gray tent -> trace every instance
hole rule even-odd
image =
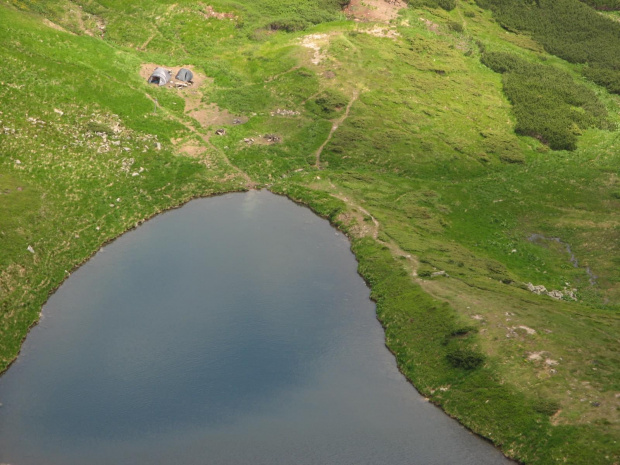
[[[156,84],[160,86],[166,85],[171,79],[171,72],[158,66],[149,78],[148,82],[152,84]]]
[[[175,78],[176,79],[180,81],[187,82],[191,82],[193,78],[193,74],[190,70],[183,68],[181,68],[178,72]]]

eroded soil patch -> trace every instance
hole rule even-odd
[[[408,7],[403,0],[352,0],[344,10],[345,14],[349,17],[359,21],[369,21],[388,22],[398,16],[398,10]]]

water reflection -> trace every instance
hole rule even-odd
[[[182,463],[187,464],[291,464],[502,464],[500,454],[423,401],[397,371],[393,358],[383,347],[383,334],[346,239],[310,211],[266,192],[251,192],[195,201],[182,208],[161,216],[120,238],[73,275],[44,307],[46,318],[29,336],[20,359],[0,382],[0,461],[21,465],[36,464]]]

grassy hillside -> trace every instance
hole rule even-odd
[[[386,330],[386,339],[403,372],[422,394],[522,463],[614,464],[619,462],[620,210],[620,97],[614,93],[615,73],[609,84],[591,76],[587,66],[551,47],[564,31],[507,26],[508,19],[525,19],[499,2],[411,2],[407,9],[378,0],[344,2],[337,0],[220,0],[214,1],[0,0],[0,263],[0,372],[13,360],[49,293],[103,244],[152,215],[196,197],[262,186],[305,203],[348,233]],[[140,75],[156,64],[170,67],[191,66],[198,75],[194,89],[150,87]],[[580,4],[615,32],[614,20]],[[609,60],[600,69],[615,69]]]

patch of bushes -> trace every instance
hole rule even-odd
[[[484,363],[485,359],[484,355],[469,348],[456,348],[449,351],[446,356],[447,360],[453,367],[468,370],[473,370],[479,367]]]
[[[441,8],[447,11],[453,10],[456,6],[456,0],[407,0],[409,5],[416,7],[422,7]]]
[[[585,76],[594,82],[608,89],[609,92],[620,94],[620,70],[616,70],[607,68],[603,68],[595,66],[589,66],[584,68],[583,72]]]
[[[560,408],[560,404],[556,401],[551,399],[541,398],[534,402],[534,410],[537,412],[547,416],[551,416],[555,414]]]
[[[269,29],[274,30],[282,30],[288,32],[294,32],[303,30],[307,28],[309,24],[305,21],[301,19],[293,18],[287,18],[285,19],[280,19],[273,21],[269,24]]]
[[[324,118],[331,119],[343,110],[349,102],[346,96],[336,90],[331,89],[327,89],[314,99],[307,102],[306,107],[308,110],[317,115]]]
[[[620,93],[620,23],[604,17],[579,0],[476,0],[478,5],[492,10],[502,26],[509,30],[531,32],[535,40],[542,44],[547,51],[573,63],[585,63],[589,65],[585,72],[586,76],[615,93]],[[620,0],[588,0],[588,3],[603,9],[618,4]]]
[[[575,83],[569,74],[551,66],[530,62],[513,54],[502,52],[486,52],[482,57],[483,64],[503,75],[504,92],[513,105],[513,110],[517,120],[515,131],[519,134],[534,137],[555,150],[575,150],[578,136],[581,130],[594,127],[603,129],[608,127],[607,111],[594,92],[583,85]],[[513,157],[511,153],[519,153],[510,151],[499,155],[501,160],[511,163],[520,163],[523,159]]]
[[[454,21],[450,21],[448,24],[448,28],[453,31],[456,32],[463,32],[463,26],[461,23]]]
[[[471,338],[478,333],[478,329],[473,326],[460,326],[449,332],[444,338],[443,345],[446,346],[455,341],[463,341]]]
[[[620,10],[620,0],[580,0],[584,3],[589,5],[597,10],[604,11],[616,11]]]

